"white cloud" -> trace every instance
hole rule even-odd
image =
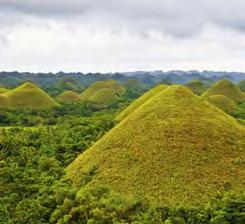
[[[110,71],[170,69],[189,69],[240,70],[245,71],[245,66],[243,62],[245,47],[245,37],[243,21],[245,20],[245,14],[242,13],[245,5],[242,1],[205,0],[200,1],[188,0],[184,1],[176,0],[154,0],[150,1],[140,0],[109,1],[104,0],[98,1],[80,1],[76,0],[64,1],[31,0],[25,1],[0,0],[0,70],[43,71],[98,71],[105,72]]]

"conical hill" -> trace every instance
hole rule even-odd
[[[119,114],[117,115],[116,120],[122,120],[126,117],[133,112],[142,105],[148,100],[160,92],[167,88],[167,85],[161,84],[157,86],[148,91],[140,97],[133,102],[124,110]]]
[[[238,103],[240,102],[244,102],[245,100],[245,93],[242,92],[240,88],[231,82],[227,80],[220,80],[204,92],[202,96],[207,97],[213,95],[224,95],[232,99],[236,102]]]
[[[0,94],[7,93],[5,92],[11,91],[9,89],[2,87],[0,87]]]
[[[76,159],[67,169],[68,176],[78,185],[92,169],[94,174],[87,186],[94,186],[105,185],[126,195],[136,195],[155,203],[175,205],[182,204],[191,206],[204,203],[219,192],[238,190],[244,186],[245,174],[244,165],[245,139],[245,129],[240,125],[233,118],[222,111],[194,94],[184,86],[173,85],[153,97],[123,120],[114,128]]]
[[[79,94],[78,94],[75,92],[68,90],[64,92],[57,96],[57,100],[61,102],[74,103],[82,102],[81,101]]]
[[[124,87],[115,81],[113,80],[107,80],[105,81],[100,81],[96,82],[83,91],[80,95],[81,99],[84,101],[89,101],[90,98],[98,91],[102,89],[108,89],[112,91],[116,94],[119,95],[125,91]]]
[[[14,89],[6,93],[5,95],[8,99],[8,107],[15,108],[48,108],[53,107],[58,105],[54,99],[53,99],[36,85],[30,82],[26,82]]]
[[[206,90],[206,87],[205,86],[201,81],[197,80],[193,80],[191,81],[186,84],[186,88],[187,87],[192,90],[195,94],[200,95]]]
[[[241,110],[232,99],[227,97],[224,95],[212,95],[208,97],[207,96],[207,100],[211,103],[219,108],[225,112],[232,115],[233,114],[237,113]]]

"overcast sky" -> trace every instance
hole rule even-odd
[[[45,72],[68,71],[99,72],[145,70],[171,70],[175,69],[190,70],[212,70],[245,71],[245,0],[240,0],[0,0],[0,70],[11,71],[15,70],[36,72],[41,71]]]

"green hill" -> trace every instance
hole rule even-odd
[[[191,81],[186,84],[186,88],[187,87],[192,90],[195,94],[200,95],[206,90],[206,88],[202,82],[198,80],[195,80]]]
[[[37,86],[34,84],[30,82],[26,82],[14,89],[3,94],[5,98],[7,98],[8,103],[6,104],[8,105],[1,105],[2,107],[15,108],[48,108],[53,107],[58,105],[52,98]]]
[[[116,117],[116,120],[122,120],[137,109],[138,108],[146,102],[152,97],[156,95],[162,91],[167,88],[167,85],[161,84],[150,90],[137,99],[132,103]]]
[[[80,94],[80,97],[82,101],[92,102],[94,104],[99,104],[96,106],[101,107],[105,107],[119,99],[119,96],[125,92],[125,88],[114,80],[109,80],[105,81],[100,81],[93,84],[85,90]]]
[[[89,103],[90,101],[95,107],[100,108],[105,108],[115,102],[120,99],[118,95],[116,93],[109,89],[100,89],[94,93],[89,99]]]
[[[6,93],[6,92],[10,91],[10,90],[6,88],[0,87],[0,94]]]
[[[212,95],[208,97],[207,98],[208,101],[216,106],[225,112],[232,115],[240,111],[241,109],[237,106],[233,100],[223,95]]]
[[[240,102],[244,102],[245,100],[245,95],[240,89],[240,88],[231,82],[227,80],[222,80],[220,81],[219,81],[213,85],[207,90],[204,92],[202,96],[207,97],[213,95],[223,95],[228,97],[232,99],[236,102],[238,103]]]
[[[240,81],[239,86],[242,91],[245,92],[245,80],[241,80],[243,81]]]
[[[57,96],[57,100],[61,102],[69,102],[73,103],[71,102],[76,103],[81,102],[81,100],[79,94],[75,93],[77,92],[70,91],[66,91],[61,94]]]
[[[245,136],[245,129],[233,118],[199,97],[183,86],[174,85],[154,96],[127,117],[75,160],[66,170],[69,177],[78,185],[90,174],[91,181],[86,186],[94,186],[104,185],[125,195],[135,195],[154,203],[174,205],[180,204],[187,206],[198,205],[208,201],[211,197],[223,192],[231,190],[235,191],[244,188],[245,173],[244,168]]]

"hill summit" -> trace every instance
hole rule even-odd
[[[52,98],[37,86],[33,83],[29,82],[26,82],[14,89],[5,93],[6,94],[2,94],[6,99],[7,102],[6,105],[1,105],[2,107],[13,108],[48,108],[53,107],[58,105]]]
[[[173,85],[153,97],[124,119],[115,127],[75,160],[66,170],[68,175],[77,185],[93,170],[92,180],[86,186],[94,186],[105,185],[126,195],[134,195],[139,196],[153,203],[174,205],[183,204],[191,206],[204,203],[219,192],[234,190],[238,190],[244,186],[245,175],[244,168],[241,161],[244,161],[245,141],[245,129],[230,116],[199,97],[183,86]]]
[[[146,102],[151,98],[162,91],[167,88],[167,85],[161,84],[157,86],[148,91],[140,97],[133,102],[124,110],[118,115],[117,114],[116,120],[122,120],[137,109],[138,108]]]
[[[115,81],[113,80],[107,80],[105,81],[100,81],[96,82],[83,91],[80,95],[81,100],[84,101],[90,102],[98,106],[99,107],[106,107],[118,100],[120,95],[125,91],[124,87]]]
[[[78,94],[75,92],[68,90],[64,92],[57,96],[57,100],[63,102],[74,103],[81,102],[81,100],[79,94]]]
[[[238,103],[240,102],[244,102],[245,100],[245,93],[242,92],[240,88],[231,82],[227,80],[220,80],[204,92],[202,96],[207,97],[213,95],[223,95],[232,99],[236,102]]]

